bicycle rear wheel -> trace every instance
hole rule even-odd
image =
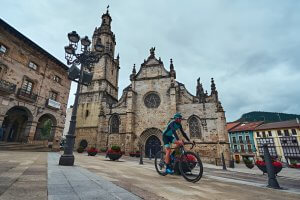
[[[165,176],[167,174],[166,171],[165,156],[165,152],[161,151],[158,151],[155,156],[155,163],[154,161],[156,170],[160,175]]]
[[[203,167],[202,162],[199,156],[192,152],[186,152],[181,156],[179,164],[179,169],[182,175],[187,181],[192,182],[196,182],[200,180],[202,176],[203,172]]]

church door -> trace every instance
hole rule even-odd
[[[154,135],[153,135],[149,137],[146,142],[145,147],[145,156],[149,158],[149,157],[154,158],[155,154],[159,151],[161,150],[161,143],[159,139],[160,138],[158,138]]]

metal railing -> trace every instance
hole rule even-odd
[[[16,89],[16,85],[7,81],[3,80],[0,80],[0,90],[8,93],[14,93]]]
[[[21,88],[19,88],[17,94],[19,98],[20,96],[20,98],[34,102],[38,99],[37,98],[38,95],[32,92],[30,92]]]

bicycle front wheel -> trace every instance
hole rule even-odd
[[[165,152],[161,151],[159,151],[156,153],[155,160],[155,166],[156,170],[158,173],[159,174],[163,176],[164,176],[168,173],[164,172],[166,171],[165,156]]]
[[[179,169],[182,175],[187,181],[192,182],[196,182],[200,180],[202,176],[203,172],[203,165],[201,160],[199,156],[192,152],[186,152],[181,156],[179,164]]]

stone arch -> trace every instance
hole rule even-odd
[[[28,108],[21,106],[15,106],[7,110],[5,115],[4,120],[2,124],[3,134],[3,136],[2,140],[4,141],[11,142],[26,142],[29,136],[29,132],[31,125],[32,127],[33,116],[31,112]]]
[[[201,124],[200,119],[199,117],[195,115],[191,115],[188,119],[187,121],[188,123],[189,128],[190,138],[194,138],[201,139],[202,137]]]
[[[156,152],[160,150],[160,146],[162,145],[162,131],[160,129],[156,128],[152,127],[154,128],[149,128],[143,131],[139,138],[139,143],[142,144],[144,149],[142,150],[144,151],[146,156],[149,156],[149,149],[151,149],[151,154],[154,155],[155,155]],[[156,138],[158,139],[160,143],[157,143],[156,142],[155,147],[149,148],[146,149],[146,145],[148,145],[151,139],[155,139]],[[147,153],[146,151],[147,149]]]
[[[57,125],[57,121],[55,117],[51,114],[47,113],[45,114],[44,114],[39,117],[37,127],[34,136],[34,140],[44,140],[53,141],[55,134]],[[51,120],[51,128],[49,137],[45,138],[42,137],[41,134],[42,129],[47,121]]]

